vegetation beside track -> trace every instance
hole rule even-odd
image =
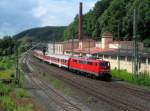
[[[131,83],[139,85],[144,86],[150,87],[150,76],[147,74],[142,74],[142,73],[136,76],[127,72],[128,71],[122,70],[117,70],[115,69],[110,72],[112,72],[112,76],[115,78],[117,78],[128,82]]]
[[[3,56],[5,57],[1,57],[0,60],[0,79],[3,80],[12,80],[14,76],[15,70],[14,62],[15,64],[14,56]]]
[[[0,109],[6,111],[33,111],[34,105],[31,98],[28,95],[27,91],[25,89],[21,88],[16,88],[15,77],[15,60],[14,56],[5,56],[0,58]],[[22,73],[21,71],[21,83],[23,86],[24,82],[23,71]]]
[[[66,84],[60,80],[56,79],[55,77],[51,76],[50,75],[46,73],[41,73],[41,71],[39,75],[41,79],[42,78],[44,80],[48,81],[48,83],[50,83],[54,88],[55,89],[56,89],[63,92],[63,94],[67,95],[68,96],[72,95],[73,93],[71,88],[66,86],[68,86],[68,84]],[[40,76],[40,74],[41,74],[41,75]]]

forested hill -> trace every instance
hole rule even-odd
[[[60,26],[46,26],[48,27],[43,27],[30,29],[22,32],[14,36],[14,38],[21,40],[31,40],[36,42],[41,41],[45,41],[43,42],[48,41],[54,41],[52,40],[61,41],[63,40],[63,33],[66,28],[67,27],[62,26],[58,27]]]
[[[138,10],[138,16],[136,17],[138,21],[137,22],[138,30],[138,34],[139,40],[143,40],[148,41],[146,40],[150,38],[150,0],[100,0],[95,4],[94,8],[84,15],[84,21],[83,25],[84,29],[84,34],[85,36],[89,36],[95,39],[98,39],[103,31],[108,31],[113,32],[115,38],[113,39],[117,39],[118,27],[118,23],[120,27],[120,37],[123,39],[132,39],[133,25],[133,10],[136,6]],[[64,38],[67,39],[72,36],[74,32],[75,35],[78,31],[78,16],[76,16],[74,20],[68,27],[65,31],[64,34]]]

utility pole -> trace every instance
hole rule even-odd
[[[15,78],[15,82],[16,82],[18,87],[20,87],[21,83],[20,85],[20,72],[19,67],[20,61],[19,63],[19,58],[26,54],[31,50],[40,44],[41,43],[39,43],[28,50],[19,56],[18,51],[18,46],[17,41],[15,41],[16,45],[15,43],[15,49],[14,47],[15,52],[16,64],[16,69]]]
[[[74,35],[72,35],[72,57],[74,54]]]
[[[89,56],[90,54],[90,38],[89,40]]]
[[[53,41],[53,54],[55,54],[55,38]]]
[[[120,74],[120,24],[119,26],[120,23],[118,21],[118,70]]]
[[[134,70],[133,71],[135,75],[136,78],[138,74],[138,49],[137,36],[137,27],[136,14],[136,9],[134,9],[134,14],[133,21],[134,19],[133,24],[133,32],[134,46],[134,68],[133,66]]]
[[[19,63],[18,50],[18,45],[16,40],[15,50],[16,54],[16,75],[15,76],[17,85],[19,86],[20,82],[20,78],[19,69]]]

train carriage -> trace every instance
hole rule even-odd
[[[56,55],[52,54],[54,55],[49,55],[51,59],[50,62],[50,64],[54,64],[60,66],[58,67],[63,67],[68,68],[69,61],[70,57],[69,56],[61,55]]]
[[[66,68],[70,70],[73,70],[84,73],[91,75],[93,75],[97,77],[104,78],[104,79],[111,78],[110,67],[110,62],[102,60],[92,59],[88,58],[74,57],[62,55],[51,54],[47,54],[47,52],[44,56],[42,52],[43,51],[37,51],[37,50],[33,52],[33,55],[39,59],[49,63],[50,64],[52,64],[57,65],[57,66]]]

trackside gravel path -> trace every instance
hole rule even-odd
[[[38,76],[39,71],[54,77],[66,83],[90,96],[95,97],[97,100],[102,102],[107,105],[113,107],[108,110],[107,108],[99,109],[99,111],[112,111],[110,110],[119,111],[150,111],[150,90],[149,90],[124,83],[116,81],[106,82],[98,80],[96,80],[84,77],[71,72],[64,69],[59,68],[53,65],[51,65],[44,63],[37,59],[31,56],[29,57],[23,60],[24,62],[22,66],[28,77],[32,82],[31,84],[41,91],[42,91],[42,95],[43,94],[49,98],[47,102],[52,105],[48,105],[53,109],[69,111],[79,111],[86,110],[83,108],[78,106],[78,105],[71,102],[58,92],[45,81],[39,77]],[[53,106],[57,106],[57,108],[53,108]],[[90,110],[95,111],[95,110],[89,108]],[[98,105],[101,106],[101,104]]]

